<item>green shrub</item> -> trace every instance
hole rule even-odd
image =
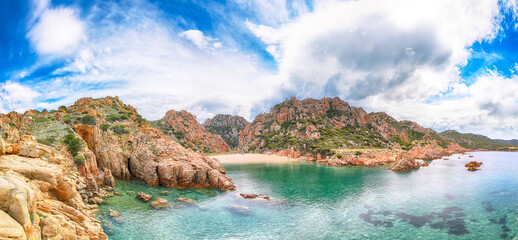
[[[81,118],[81,122],[86,125],[95,125],[96,123],[95,119],[94,117],[90,115],[87,115]]]
[[[72,121],[68,118],[65,118],[64,121],[64,123],[68,124]]]
[[[109,114],[111,115],[107,115],[105,118],[105,120],[110,121],[108,122],[113,122],[121,120],[120,119],[120,117],[119,116],[114,114]]]
[[[121,118],[119,119],[125,120],[129,119],[127,116],[123,115],[119,117]]]
[[[344,157],[343,156],[342,154],[337,154],[336,157],[340,159]]]
[[[77,154],[81,149],[82,148],[81,139],[76,137],[75,136],[73,133],[68,133],[63,140],[63,143],[66,144],[68,149],[73,156],[76,156]]]
[[[80,166],[84,165],[86,160],[84,156],[75,156],[74,159],[75,164],[79,166]]]
[[[12,122],[7,123],[10,125],[8,126],[14,127],[16,125],[14,124],[16,123]]]
[[[56,141],[57,143],[57,139],[55,137],[51,136],[43,140],[39,140],[39,138],[37,141],[38,143],[43,144],[48,146],[52,146]]]
[[[101,125],[101,129],[104,131],[107,131],[109,129],[111,125],[109,124],[104,123],[104,124]]]
[[[82,114],[87,114],[88,112],[87,111],[83,111]]]
[[[362,152],[361,151],[357,151],[356,150],[355,155],[358,156],[362,155]]]
[[[66,106],[63,105],[59,107],[58,110],[62,110],[61,109],[65,111],[67,110]]]
[[[130,132],[123,127],[125,126],[118,125],[116,126],[111,127],[112,131],[118,134],[126,134]]]

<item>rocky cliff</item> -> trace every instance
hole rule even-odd
[[[228,145],[232,149],[236,149],[238,145],[239,139],[239,132],[243,130],[249,123],[246,119],[240,116],[235,115],[223,114],[217,114],[214,118],[210,118],[206,120],[203,124],[206,129],[210,132],[217,135],[221,136],[222,138]]]
[[[240,132],[238,149],[245,151],[268,151],[289,156],[305,156],[313,160],[322,161],[333,158],[344,160],[333,165],[342,165],[346,163],[353,165],[369,165],[382,164],[395,161],[396,157],[394,149],[409,150],[417,146],[424,146],[429,145],[438,149],[447,149],[451,141],[442,137],[434,130],[425,128],[411,121],[398,121],[385,113],[368,113],[361,108],[355,108],[338,98],[309,99],[299,100],[294,97],[274,106],[269,112],[258,115],[250,125]],[[358,148],[363,151],[350,151]]]
[[[116,97],[108,97],[99,99],[85,98],[79,99],[70,107],[63,106],[50,112],[31,110],[22,114],[14,112],[0,115],[0,238],[27,239],[106,239],[99,222],[91,211],[106,193],[107,189],[113,189],[114,185],[113,176],[121,180],[138,179],[149,185],[187,188],[194,187],[211,187],[226,190],[235,190],[234,182],[225,175],[225,170],[217,160],[210,159],[183,147],[157,129],[150,127],[146,120],[139,115],[136,109],[123,103]]]
[[[207,130],[204,126],[197,121],[196,116],[184,110],[181,111],[169,110],[161,120],[150,122],[151,126],[161,130],[165,134],[172,138],[183,146],[202,153],[211,153],[228,152],[229,148],[226,142],[218,135],[213,134]]]

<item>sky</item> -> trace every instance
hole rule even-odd
[[[360,0],[356,1],[314,0],[130,0],[126,1],[94,0],[2,0],[0,6],[0,113],[33,109],[55,109],[62,105],[71,105],[80,97],[119,96],[121,100],[137,108],[140,114],[150,120],[160,119],[170,109],[191,111],[201,121],[220,113],[241,115],[250,120],[291,96],[307,98],[338,97],[369,112],[384,111],[399,120],[410,120],[438,131],[451,129],[505,139],[518,138],[518,0]]]

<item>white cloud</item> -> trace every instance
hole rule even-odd
[[[83,22],[78,17],[76,12],[72,9],[68,8],[46,9],[47,4],[39,4],[34,12],[34,16],[37,16],[37,20],[28,35],[28,38],[39,54],[51,54],[64,55],[73,53],[80,42],[85,38],[84,31],[85,31]]]
[[[495,76],[479,79],[471,86],[460,84],[459,67],[465,64],[470,55],[469,47],[476,41],[491,41],[500,29],[499,1],[459,1],[437,0],[426,1],[396,0],[388,3],[382,0],[363,0],[359,1],[328,1],[316,3],[314,11],[279,26],[246,22],[247,27],[268,46],[265,50],[272,54],[279,63],[278,79],[282,80],[282,88],[277,99],[282,99],[288,95],[295,95],[302,98],[307,97],[339,96],[357,106],[361,106],[374,111],[385,111],[401,119],[413,120],[428,127],[470,130],[496,136],[493,123],[501,127],[516,123],[517,115],[501,116],[505,113],[514,113],[517,105],[516,98],[503,100],[488,99],[488,93],[480,90],[484,82],[498,93],[504,86],[516,83],[515,78],[504,80]],[[509,136],[518,134],[518,128],[505,134]],[[466,95],[453,95],[460,92]]]
[[[83,96],[102,97],[108,95],[117,95],[127,103],[137,107],[142,115],[150,119],[160,119],[168,109],[184,109],[193,111],[201,120],[216,113],[244,113],[244,117],[250,117],[250,107],[255,103],[271,96],[279,84],[270,77],[271,73],[262,69],[258,60],[253,56],[240,53],[197,30],[179,31],[162,22],[154,16],[159,15],[143,8],[121,9],[115,4],[109,12],[124,12],[125,20],[116,26],[117,31],[113,31],[113,23],[108,20],[102,26],[96,22],[87,24],[98,24],[94,31],[88,32],[90,38],[84,42],[69,63],[54,73],[67,75],[45,85],[59,86],[53,93],[55,98],[63,98],[63,102],[72,102],[77,98]],[[187,42],[181,38],[187,38],[195,44]],[[243,106],[248,106],[248,111],[243,111]],[[105,13],[92,13],[102,15]],[[57,89],[63,89],[62,93]]]
[[[0,112],[5,113],[9,111],[13,111],[22,112],[26,110],[31,107],[35,107],[35,100],[40,94],[29,87],[15,82],[8,81],[4,83],[0,83]]]
[[[206,36],[201,31],[197,30],[188,30],[179,34],[179,36],[183,37],[189,40],[199,48],[202,49],[207,48],[211,42],[212,42],[218,39],[216,39]],[[221,47],[221,43],[215,42],[217,43],[214,43],[213,47],[217,48]]]

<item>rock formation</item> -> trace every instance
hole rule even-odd
[[[277,155],[298,158],[332,166],[357,165],[373,166],[391,163],[399,159],[412,159],[412,155],[405,157],[402,152],[417,147],[423,152],[420,158],[424,160],[436,159],[442,152],[449,148],[450,141],[442,137],[434,130],[425,128],[411,121],[398,121],[385,113],[368,113],[361,108],[352,107],[347,103],[338,98],[309,99],[299,100],[293,97],[292,98],[274,106],[269,112],[258,115],[251,124],[247,125],[244,130],[240,132],[238,150],[245,151],[276,153]],[[461,152],[466,150],[456,144],[459,148],[451,152]],[[360,149],[363,151],[348,151],[348,149]]]
[[[151,127],[132,106],[123,104],[117,97],[108,97],[100,99],[83,98],[76,101],[74,105],[51,111],[42,111],[31,110],[22,114],[14,112],[0,115],[0,238],[24,239],[34,237],[48,239],[106,239],[100,223],[91,211],[98,204],[103,202],[102,198],[113,194],[104,190],[112,190],[115,186],[114,178],[125,180],[136,178],[150,185],[160,185],[172,187],[211,187],[226,190],[235,190],[234,182],[225,175],[225,170],[217,160],[209,159],[182,146],[158,130]]]
[[[217,135],[221,136],[224,141],[228,144],[231,149],[236,149],[238,145],[239,139],[239,132],[243,130],[249,123],[247,120],[242,117],[236,115],[222,114],[217,114],[214,118],[210,118],[206,120],[203,124],[206,129],[210,132]]]
[[[226,152],[230,150],[227,144],[219,135],[215,135],[209,132],[203,125],[199,123],[194,115],[184,110],[181,111],[169,110],[161,120],[151,122],[152,126],[162,130],[167,135],[174,139],[183,146],[197,151],[206,153],[217,152]]]

